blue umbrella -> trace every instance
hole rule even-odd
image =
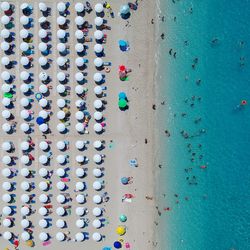
[[[122,5],[120,9],[120,13],[123,15],[125,15],[129,13],[130,11],[129,5],[125,4],[127,5]]]
[[[127,98],[126,93],[122,92],[120,92],[119,95],[119,99],[126,99]]]
[[[121,47],[126,46],[127,46],[127,42],[124,40],[119,40],[119,46],[123,46]]]
[[[120,249],[122,246],[122,245],[119,241],[115,241],[117,242],[114,242],[114,246],[116,249]]]
[[[129,180],[127,177],[122,177],[121,179],[121,183],[125,185],[128,184]]]
[[[36,121],[38,125],[40,125],[44,123],[45,122],[43,118],[41,117],[37,117]]]
[[[101,250],[112,250],[111,247],[103,247],[103,249]]]

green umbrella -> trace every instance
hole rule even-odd
[[[127,101],[124,99],[120,99],[118,103],[119,108],[125,108],[127,105]]]
[[[5,94],[4,92],[4,97],[8,98],[12,98],[13,96],[13,94],[11,93],[6,92]]]
[[[119,218],[120,221],[122,222],[126,222],[127,220],[127,216],[123,214],[121,214]]]

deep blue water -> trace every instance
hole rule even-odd
[[[162,250],[233,250],[245,250],[250,249],[250,80],[250,0],[174,0],[163,0],[160,4],[161,16],[165,15],[165,21],[160,23],[160,33],[165,32],[165,39],[158,38],[160,46],[158,75],[161,85],[158,97],[157,109],[160,116],[160,130],[162,155],[158,162],[164,166],[157,171],[164,173],[161,182],[163,186],[158,190],[161,201],[160,209],[169,206],[171,210],[162,214],[159,234],[162,240]],[[241,108],[236,108],[243,100],[247,100],[249,104]],[[166,128],[170,133],[170,137],[163,135]],[[190,138],[184,138],[181,133],[182,129]],[[159,103],[165,99],[165,106]],[[205,165],[206,169],[199,168]]]

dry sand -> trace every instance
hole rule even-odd
[[[104,31],[108,35],[107,42],[104,46],[106,55],[104,61],[112,61],[111,73],[106,74],[107,97],[102,98],[108,101],[104,113],[107,125],[106,130],[102,135],[96,135],[93,130],[94,118],[89,123],[89,134],[79,135],[75,129],[76,120],[74,115],[77,110],[74,103],[77,98],[74,91],[76,83],[73,75],[78,71],[74,63],[76,56],[74,48],[76,41],[74,34],[76,29],[74,22],[75,15],[74,4],[79,1],[69,1],[71,4],[69,10],[71,14],[67,17],[70,21],[70,36],[69,40],[70,52],[67,57],[70,61],[70,67],[67,71],[70,75],[68,86],[72,89],[70,93],[66,98],[70,100],[71,114],[69,133],[61,136],[56,130],[57,120],[56,114],[59,109],[56,104],[56,99],[60,97],[56,92],[55,87],[58,83],[56,77],[58,71],[56,45],[58,41],[56,34],[57,27],[56,20],[58,14],[56,10],[57,1],[44,1],[52,10],[52,15],[47,18],[51,22],[52,40],[52,53],[48,56],[53,62],[50,69],[45,71],[52,77],[52,84],[54,88],[47,99],[52,101],[52,109],[53,114],[49,123],[53,134],[48,134],[48,140],[52,141],[53,158],[48,169],[55,169],[60,167],[55,158],[60,153],[56,146],[56,142],[60,140],[69,140],[71,149],[63,153],[69,155],[69,176],[71,180],[68,184],[69,188],[67,192],[71,194],[73,201],[69,203],[72,207],[72,215],[64,217],[68,224],[68,228],[60,231],[65,232],[70,231],[72,239],[77,232],[88,232],[90,239],[80,243],[70,241],[61,243],[52,238],[49,246],[43,247],[38,237],[41,231],[47,232],[54,238],[59,229],[54,225],[58,217],[55,212],[49,216],[52,220],[52,226],[43,230],[37,225],[42,216],[36,213],[28,217],[34,225],[33,234],[36,245],[34,249],[63,249],[71,246],[75,249],[85,249],[98,250],[105,246],[112,246],[113,242],[119,238],[115,231],[116,227],[121,224],[118,219],[121,213],[128,215],[127,228],[127,232],[123,238],[125,242],[130,242],[131,249],[140,250],[154,249],[153,238],[155,226],[153,222],[155,211],[154,200],[147,200],[145,196],[154,196],[154,141],[153,114],[152,105],[154,101],[154,25],[151,24],[151,20],[154,16],[154,1],[139,0],[138,10],[132,13],[128,27],[125,27],[127,21],[121,19],[118,15],[120,5],[127,1],[110,1],[116,18],[106,17],[108,24],[112,27],[112,31]],[[91,144],[97,139],[106,140],[106,147],[101,153],[107,155],[101,167],[105,167],[105,174],[102,178],[105,182],[105,187],[101,193],[105,191],[109,193],[110,201],[101,205],[106,211],[103,217],[109,220],[109,224],[101,229],[94,229],[91,224],[93,220],[92,210],[95,206],[92,201],[92,196],[98,192],[93,190],[92,184],[95,179],[91,173],[95,165],[92,158],[96,151]],[[10,71],[15,75],[16,95],[15,109],[11,110],[17,123],[17,132],[11,135],[1,133],[0,144],[5,141],[13,141],[17,150],[11,155],[20,158],[22,154],[19,145],[27,137],[19,128],[23,121],[19,114],[22,109],[19,104],[23,94],[17,89],[21,82],[19,75],[23,68],[19,63],[21,55],[19,48],[20,43],[19,32],[22,27],[19,21],[21,15],[20,8],[21,1],[15,1],[16,10],[14,15],[15,25],[13,30],[16,34],[15,49],[15,55],[9,56],[13,60],[18,60],[18,65]],[[75,214],[76,203],[74,190],[77,179],[75,172],[77,165],[74,158],[78,153],[86,156],[91,160],[85,167],[89,173],[83,180],[87,185],[87,190],[83,193],[88,194],[87,203],[83,205],[90,212],[84,217],[90,220],[89,226],[81,230],[74,225],[77,218]],[[29,1],[34,7],[33,17],[35,21],[31,31],[34,35],[33,44],[35,48],[34,61],[34,67],[27,71],[34,73],[35,92],[38,92],[39,82],[38,75],[41,70],[37,61],[40,56],[38,49],[40,39],[37,35],[39,28],[37,20],[41,15],[38,9],[39,0]],[[86,86],[89,90],[87,98],[87,109],[93,115],[94,111],[93,102],[96,98],[93,92],[94,85],[93,76],[96,70],[93,64],[94,54],[93,49],[95,42],[85,44],[89,46],[88,54],[84,57],[89,60],[87,82]],[[22,232],[20,225],[21,216],[20,211],[21,206],[20,195],[25,192],[20,190],[20,184],[25,178],[19,175],[13,179],[17,184],[17,190],[13,192],[17,195],[16,200],[17,212],[14,216],[15,220],[15,227],[8,229],[17,235]],[[35,160],[29,168],[38,171],[41,166],[38,162],[38,158],[42,153],[38,146],[43,137],[36,124],[35,131],[31,135],[36,143],[35,151],[31,152],[35,156]],[[129,110],[122,112],[117,108],[118,94],[121,90],[126,92],[129,100]],[[118,64],[124,64],[133,70],[129,77],[129,81],[121,82],[118,76]],[[54,184],[60,179],[54,174],[52,178],[52,188],[48,193],[53,195],[52,200],[53,208],[59,206],[55,197],[60,193]],[[36,187],[32,192],[36,194],[34,208],[38,210],[41,205],[37,197],[43,192],[38,189],[38,184],[42,179],[37,173],[36,177],[28,181],[35,181]],[[90,140],[89,148],[82,153],[75,149],[75,140]],[[131,48],[129,52],[121,52],[118,47],[118,39],[128,40]],[[126,186],[121,185],[120,180],[121,176],[133,176],[133,184]],[[131,193],[136,196],[131,203],[121,202],[121,197],[126,193]],[[94,242],[91,237],[96,230],[106,237],[99,243]],[[128,160],[136,157],[139,164],[138,168],[130,168]],[[40,109],[36,99],[31,107],[36,117]],[[85,19],[92,24],[94,23],[95,13],[85,14]],[[0,245],[3,250],[5,246],[14,249],[6,240],[0,237]],[[28,249],[21,239],[19,249]],[[17,159],[15,168],[21,169],[21,162]],[[112,139],[113,145],[112,150],[107,146]],[[93,38],[94,28],[90,30],[89,36]],[[1,233],[7,230],[1,224]],[[5,121],[1,116],[0,121],[2,125]],[[99,1],[91,1],[92,6]],[[1,157],[7,153],[1,151]],[[5,205],[1,200],[1,208]],[[1,72],[5,68],[1,65]],[[144,144],[147,137],[148,144]],[[2,104],[1,110],[5,109]],[[1,176],[0,181],[5,179]]]

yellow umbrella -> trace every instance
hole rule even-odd
[[[26,240],[26,245],[30,247],[33,247],[33,243],[34,244],[32,240],[28,240],[27,242]]]
[[[63,108],[63,110],[66,114],[69,113],[69,109],[67,108]]]
[[[123,236],[126,232],[126,228],[123,226],[118,226],[116,230],[116,233],[121,236],[122,234]]]

